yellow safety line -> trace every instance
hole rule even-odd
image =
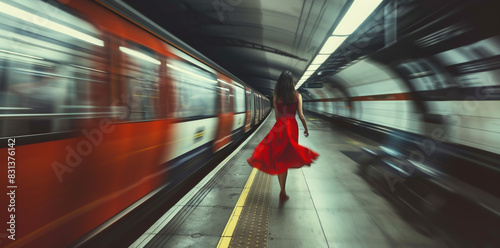
[[[243,207],[246,201],[249,192],[254,180],[257,171],[254,167],[246,183],[236,204],[219,241],[217,248],[225,248],[229,247],[230,242],[232,238],[233,233],[236,227]]]

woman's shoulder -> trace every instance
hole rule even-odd
[[[300,91],[299,93],[296,89],[295,94],[295,95],[297,98],[301,98],[301,96]]]

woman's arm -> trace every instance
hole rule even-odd
[[[303,114],[302,105],[302,97],[300,93],[298,93],[298,110],[299,118],[301,121],[305,129],[304,134],[307,138],[309,134],[305,118]]]

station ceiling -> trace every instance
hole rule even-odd
[[[298,80],[317,53],[351,4],[353,0],[211,0],[144,0],[140,1],[124,0],[124,2],[138,11],[242,80],[267,96],[271,96],[277,79],[283,70],[290,70]]]

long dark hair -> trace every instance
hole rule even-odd
[[[283,71],[278,79],[277,83],[274,90],[274,97],[275,95],[277,102],[279,99],[285,104],[291,104],[295,102],[295,85],[293,75],[290,71]]]

